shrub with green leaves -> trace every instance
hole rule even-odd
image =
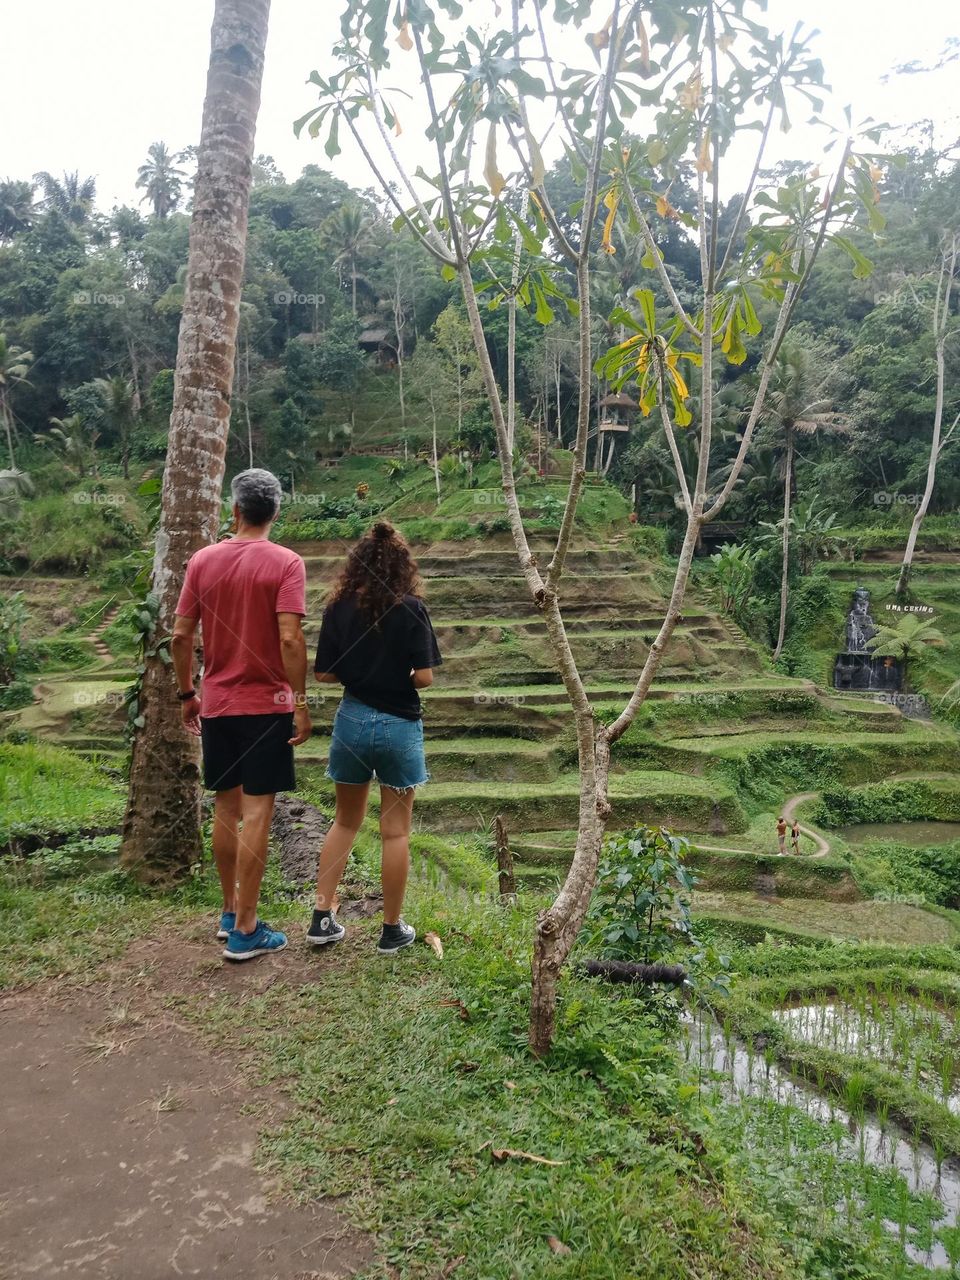
[[[0,597],[0,686],[7,686],[13,684],[22,665],[23,653],[22,637],[28,616],[23,591]]]
[[[597,889],[590,915],[595,930],[594,941],[606,959],[641,960],[647,964],[663,960],[675,953],[678,941],[691,939],[690,898],[696,879],[683,863],[690,843],[665,831],[644,826],[609,837],[605,843],[598,872]]]

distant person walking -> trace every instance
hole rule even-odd
[[[293,747],[310,738],[311,726],[305,698],[306,650],[301,621],[305,613],[305,565],[299,555],[269,541],[270,528],[278,513],[281,496],[279,480],[267,470],[251,469],[238,474],[232,482],[235,537],[200,549],[189,561],[177,608],[172,643],[172,656],[185,728],[201,737],[205,787],[215,791],[213,849],[224,897],[217,938],[226,939],[225,959],[243,961],[286,947],[287,937],[258,919],[257,910],[276,793],[295,788]],[[195,689],[192,672],[195,630],[199,621],[203,650],[203,675],[199,695]]]
[[[354,840],[366,814],[370,783],[376,777],[380,787],[380,828],[382,852],[383,926],[377,949],[380,954],[391,955],[413,943],[417,932],[400,918],[409,867],[409,843],[415,788],[427,781],[421,705],[418,690],[432,684],[433,670],[442,661],[429,615],[421,597],[417,567],[403,538],[388,522],[380,521],[353,547],[324,612],[315,663],[316,678],[323,683],[343,683],[345,693],[335,716],[327,773],[336,785],[336,812],[319,857],[315,910],[306,936],[308,943],[318,946],[340,941],[346,930],[335,918],[335,894]]]
[[[787,824],[783,816],[779,816],[776,826],[779,852],[781,856],[785,855],[786,850],[785,846],[786,840]]]
[[[791,845],[793,853],[799,856],[800,852],[799,844],[801,829],[798,820],[794,818],[791,825]]]

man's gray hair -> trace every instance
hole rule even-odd
[[[262,526],[276,518],[282,497],[282,491],[280,483],[276,476],[263,468],[251,468],[237,474],[232,480],[231,491],[233,501],[237,506],[243,519],[252,525]]]

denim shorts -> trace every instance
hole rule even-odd
[[[423,726],[422,720],[410,720],[376,710],[346,694],[336,712],[326,775],[336,783],[349,784],[366,784],[375,776],[381,785],[403,792],[424,784],[429,778],[425,760]]]

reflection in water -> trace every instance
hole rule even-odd
[[[857,1007],[840,1000],[824,1000],[772,1009],[769,1014],[796,1039],[806,1044],[824,1047],[844,1054],[872,1059],[899,1070],[917,1087],[930,1094],[956,1113],[960,1113],[957,1073],[960,1068],[960,1044],[957,1027],[950,1013],[930,1003],[920,1003],[915,1000],[900,1000],[888,995],[874,994],[864,1006]]]
[[[918,847],[944,844],[960,839],[960,822],[932,821],[910,821],[895,823],[865,823],[839,828],[837,834],[849,843],[858,844],[871,840],[884,839]]]
[[[847,1129],[840,1154],[855,1161],[860,1160],[879,1168],[893,1168],[903,1176],[911,1193],[930,1196],[941,1204],[943,1211],[934,1228],[956,1227],[960,1211],[960,1162],[945,1159],[940,1166],[930,1145],[916,1142],[904,1129],[892,1122],[883,1125],[871,1114],[857,1119],[815,1088],[793,1079],[769,1059],[732,1039],[728,1041],[719,1025],[706,1014],[686,1015],[682,1022],[682,1048],[687,1061],[705,1073],[717,1073],[724,1096],[734,1102],[753,1097],[794,1107],[823,1124],[838,1121]],[[904,1244],[906,1255],[914,1262],[931,1269],[950,1268],[951,1262],[944,1245],[935,1240],[929,1249],[920,1249],[907,1234]],[[901,1230],[896,1223],[885,1224],[894,1235]]]

